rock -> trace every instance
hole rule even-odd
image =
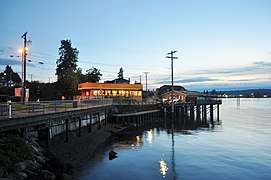
[[[40,147],[38,143],[32,138],[30,138],[29,141],[29,143],[35,146],[36,147]]]
[[[38,179],[38,174],[29,170],[25,169],[23,172],[27,174],[29,180],[30,179]]]
[[[37,162],[41,164],[45,164],[48,160],[49,159],[43,156],[36,156],[35,158]]]
[[[16,164],[12,167],[12,170],[17,171],[22,171],[26,169],[27,165],[25,162],[20,162]]]
[[[5,177],[8,173],[6,169],[1,167],[0,170],[0,178]]]
[[[118,157],[116,152],[114,151],[110,151],[109,154],[109,160],[112,160]]]
[[[42,156],[43,155],[41,151],[40,152],[39,148],[34,146],[35,145],[30,145],[30,146],[32,153],[38,156]]]
[[[42,174],[43,174],[43,178],[47,180],[54,180],[56,178],[55,174],[47,170],[41,170]]]
[[[17,172],[19,171],[10,173],[8,178],[10,179],[11,176],[12,178],[13,179],[19,180],[23,180],[27,179],[27,174],[23,172]]]
[[[27,166],[26,168],[31,171],[35,172],[39,172],[43,167],[40,163],[37,163],[32,161],[28,161]]]

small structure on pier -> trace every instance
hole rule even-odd
[[[219,123],[219,106],[223,102],[217,98],[217,96],[212,95],[195,91],[189,91],[181,86],[175,87],[173,93],[169,87],[170,86],[162,86],[158,91],[157,95],[160,99],[161,105],[164,110],[165,117],[168,113],[171,116],[179,117],[184,124],[192,124],[200,122],[203,124],[206,124],[208,120],[212,124],[214,124],[214,111],[217,110],[217,120]],[[174,114],[171,114],[172,111],[170,109],[172,108],[171,104],[172,100],[172,94],[173,94]]]

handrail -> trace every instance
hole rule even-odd
[[[96,107],[109,106],[113,104],[113,100],[109,98],[105,99],[99,99],[77,100],[66,100],[46,101],[34,102],[34,101],[23,103],[16,102],[0,103],[0,121],[4,119],[9,119],[21,117],[33,116],[41,114],[44,114],[55,113],[73,111],[78,110],[82,110]]]

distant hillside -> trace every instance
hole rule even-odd
[[[223,95],[224,94],[231,96],[238,96],[242,95],[242,97],[253,97],[257,98],[266,97],[271,97],[271,89],[249,89],[247,90],[239,90],[227,91],[223,91]]]

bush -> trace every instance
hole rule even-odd
[[[19,137],[14,135],[0,134],[0,159],[1,159],[0,163],[0,167],[8,168],[15,164],[24,160],[27,160],[32,158],[32,155],[30,147],[29,147],[23,139]]]

